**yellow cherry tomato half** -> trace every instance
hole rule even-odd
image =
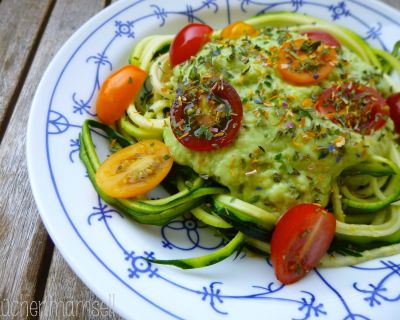
[[[254,27],[242,21],[237,21],[225,27],[221,32],[221,36],[222,38],[235,39],[239,38],[243,36],[255,36],[259,33],[258,32]]]
[[[168,174],[173,164],[173,159],[167,146],[162,142],[158,140],[145,140],[124,148],[111,155],[111,156],[104,161],[96,173],[96,183],[103,192],[112,197],[117,198],[129,198],[144,194],[157,186]]]
[[[122,116],[141,88],[147,76],[146,72],[136,66],[131,65],[127,65],[112,73],[101,86],[96,102],[96,110],[98,118],[105,124],[112,124]]]

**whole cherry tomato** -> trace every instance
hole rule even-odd
[[[281,47],[279,51],[278,70],[284,80],[292,84],[299,85],[313,85],[327,78],[337,62],[336,57],[336,52],[332,47],[328,46],[321,41],[306,40],[302,39],[297,39],[297,40],[285,42]]]
[[[278,222],[273,232],[271,242],[271,259],[277,279],[285,284],[293,283],[304,277],[310,271],[316,266],[322,257],[327,251],[334,237],[336,228],[336,220],[334,216],[319,205],[309,203],[295,206],[289,209],[281,218]]]
[[[341,45],[339,41],[333,36],[328,33],[321,31],[309,31],[307,32],[302,33],[306,35],[307,35],[308,39],[315,41],[321,41],[326,44],[333,47],[341,47]]]
[[[205,44],[210,41],[213,30],[210,26],[204,24],[192,23],[187,25],[182,29],[178,33],[175,37],[171,44],[169,53],[170,55],[170,60],[172,67],[173,67],[187,60],[196,55]]]
[[[243,36],[254,36],[258,34],[258,31],[252,26],[242,21],[237,21],[225,27],[221,32],[221,37],[224,38],[235,39],[239,38]]]
[[[232,143],[239,131],[243,115],[243,110],[240,97],[234,88],[227,81],[217,78],[211,80],[202,87],[190,87],[177,96],[171,108],[171,127],[175,136],[181,144],[190,149],[200,151],[212,151],[226,146]]]
[[[339,125],[348,127],[362,134],[370,134],[374,131],[378,130],[384,126],[389,115],[389,109],[384,98],[374,88],[368,87],[362,84],[353,82],[346,82],[339,85],[335,85],[324,90],[320,95],[316,103],[316,110]]]
[[[136,66],[131,65],[127,65],[112,73],[101,86],[96,102],[96,110],[98,118],[105,124],[112,124],[122,116],[141,88],[147,76],[146,72]]]
[[[395,126],[396,132],[400,133],[400,92],[399,92],[392,95],[386,100],[388,105],[390,109],[390,116],[393,121]]]

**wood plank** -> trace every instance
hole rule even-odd
[[[34,1],[26,0],[6,0],[1,2],[0,11],[0,76],[0,139],[2,135],[12,111],[12,108],[18,95],[31,61],[31,59],[36,49],[37,41],[41,34],[49,13],[51,11],[53,0]]]
[[[400,1],[398,0],[383,0],[381,1],[389,5],[390,5],[395,8],[399,10],[400,10]]]
[[[122,319],[111,309],[94,295],[81,281],[73,272],[65,262],[58,250],[55,250],[52,263],[48,277],[46,290],[41,309],[40,319],[72,319],[101,320],[118,320]],[[104,301],[112,306],[114,297],[110,296],[109,301]]]
[[[0,147],[0,187],[3,192],[0,193],[0,241],[1,245],[0,256],[1,265],[0,272],[0,286],[1,316],[6,315],[1,319],[21,319],[26,317],[26,306],[42,296],[53,249],[39,216],[32,196],[28,178],[25,154],[26,129],[29,114],[28,109],[37,86],[45,69],[59,48],[75,30],[104,6],[104,0],[59,0],[55,6],[48,24],[39,45],[37,53],[25,81],[17,101],[11,118]],[[44,1],[33,0],[28,2],[17,0],[15,2],[24,2],[26,7],[20,10],[29,16],[28,10],[35,10],[35,4]],[[24,20],[20,14],[14,13],[14,19]],[[1,10],[6,5],[9,0],[4,0],[0,6]],[[13,306],[13,310],[4,310],[8,304]],[[51,315],[50,319],[57,319]],[[23,38],[22,34],[16,35]],[[5,18],[1,13],[1,19]],[[36,29],[33,24],[31,28]]]

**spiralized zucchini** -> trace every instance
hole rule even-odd
[[[204,223],[220,230],[222,234],[231,239],[227,246],[213,254],[196,259],[160,261],[155,262],[172,264],[184,268],[203,267],[217,262],[227,257],[245,245],[258,252],[269,253],[269,246],[267,242],[278,217],[271,213],[254,205],[232,197],[226,188],[217,186],[193,173],[187,175],[184,170],[177,172],[172,183],[177,186],[177,193],[161,200],[120,200],[111,198],[103,193],[96,185],[94,175],[100,164],[90,134],[90,128],[102,130],[122,147],[141,139],[162,139],[163,128],[169,125],[168,111],[173,102],[174,96],[171,92],[166,76],[170,70],[167,49],[174,36],[154,35],[143,39],[135,46],[129,62],[149,72],[148,81],[140,94],[119,121],[116,132],[111,128],[90,120],[84,123],[81,136],[80,155],[89,173],[89,177],[97,191],[104,200],[141,223],[161,225],[191,210],[192,214]],[[400,253],[400,202],[395,202],[400,199],[400,156],[398,144],[393,142],[387,157],[372,156],[356,166],[347,167],[332,182],[330,206],[337,219],[336,239],[329,253],[320,262],[321,266],[340,266],[354,264],[379,257]],[[249,19],[245,22],[259,28],[270,26],[285,26],[290,31],[320,30],[332,34],[345,46],[367,63],[380,69],[394,86],[398,86],[390,77],[389,73],[394,70],[400,77],[400,62],[397,56],[371,47],[355,33],[347,29],[310,16],[293,13],[280,12],[266,14]],[[213,36],[219,35],[219,30]]]

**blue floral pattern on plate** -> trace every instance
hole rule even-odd
[[[394,40],[388,40],[388,33],[400,29],[399,19],[395,19],[384,10],[379,10],[360,1],[316,1],[294,0],[288,1],[236,0],[197,0],[167,4],[160,0],[120,1],[87,27],[81,40],[70,46],[69,55],[58,59],[63,61],[53,82],[51,92],[46,92],[49,102],[46,110],[47,120],[45,138],[49,174],[61,207],[75,233],[94,257],[95,268],[105,268],[113,279],[128,288],[132,295],[136,295],[160,311],[166,318],[243,319],[243,313],[237,306],[253,310],[271,310],[274,319],[374,319],[381,314],[392,315],[395,310],[400,310],[400,257],[396,256],[370,262],[360,266],[341,268],[342,275],[347,274],[346,280],[338,281],[336,277],[338,270],[317,270],[306,280],[294,286],[284,286],[274,279],[272,268],[269,261],[241,254],[206,273],[196,271],[185,276],[178,271],[172,272],[169,267],[153,265],[151,259],[167,257],[172,254],[184,257],[191,251],[195,255],[204,254],[223,245],[223,240],[217,237],[206,227],[189,216],[172,221],[161,228],[143,227],[147,233],[143,236],[153,239],[150,246],[128,242],[129,236],[120,231],[121,225],[127,225],[138,233],[141,227],[134,224],[105,203],[92,191],[86,175],[78,158],[79,143],[78,136],[84,118],[95,116],[94,99],[102,81],[113,70],[124,63],[135,40],[151,33],[170,33],[179,29],[176,24],[182,25],[188,22],[197,22],[224,25],[238,19],[272,11],[287,11],[312,13],[333,22],[351,26],[365,39],[386,50],[392,46]],[[69,198],[62,190],[62,177],[53,149],[55,144],[66,150],[64,162],[86,182],[85,187],[91,195],[87,202],[86,220],[77,217],[72,213],[68,204]],[[147,288],[153,286],[189,300],[200,312],[196,314],[185,312],[167,302],[151,293]],[[238,287],[229,276],[229,268],[239,269],[244,273],[256,263],[265,272],[241,281]],[[92,234],[100,234],[113,250],[112,257],[102,254],[100,247],[93,244]],[[64,78],[71,77],[69,73],[79,71],[83,81],[64,83]],[[101,135],[95,135],[97,147],[103,144]],[[118,258],[123,268],[115,267],[111,262]],[[264,319],[263,313],[255,313],[252,319]],[[125,316],[130,314],[126,306],[119,309]],[[151,32],[145,32],[143,25],[152,25]],[[228,275],[223,275],[218,268],[223,268]],[[69,96],[69,100],[62,100],[63,96]],[[91,41],[96,37],[96,47]],[[78,65],[84,70],[76,70]]]

